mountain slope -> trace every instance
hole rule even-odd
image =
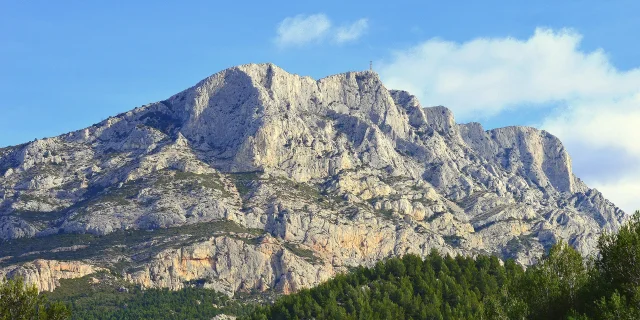
[[[529,265],[557,240],[564,239],[584,254],[593,252],[598,233],[617,229],[624,218],[623,212],[573,175],[569,156],[559,140],[547,132],[525,127],[510,127],[486,131],[477,123],[456,124],[452,112],[443,107],[422,108],[416,98],[403,91],[387,90],[374,72],[350,72],[316,80],[291,74],[271,64],[250,64],[224,70],[161,102],[145,105],[79,131],[0,150],[0,238],[9,243],[0,249],[1,274],[26,275],[42,289],[51,290],[51,280],[39,280],[41,274],[53,274],[40,259],[72,261],[93,268],[108,268],[141,286],[179,288],[196,283],[229,293],[273,290],[286,293],[311,286],[353,266],[370,265],[383,258],[411,253],[425,256],[433,248],[452,254],[491,253]],[[85,274],[69,271],[56,277],[79,277]]]

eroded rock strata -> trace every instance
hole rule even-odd
[[[374,72],[347,72],[318,80],[291,74],[272,64],[250,64],[224,70],[161,102],[145,105],[75,132],[0,149],[0,275],[23,276],[42,290],[54,290],[59,279],[79,277],[101,270],[111,270],[144,287],[165,287],[176,289],[196,283],[231,294],[237,291],[249,292],[273,290],[286,293],[314,285],[354,266],[369,265],[387,257],[411,253],[426,255],[434,248],[443,253],[472,255],[486,252],[531,265],[549,246],[562,238],[584,254],[593,253],[599,233],[617,228],[624,219],[624,213],[573,174],[569,155],[557,138],[547,132],[525,127],[509,127],[486,131],[477,123],[457,124],[451,111],[443,107],[423,108],[411,93],[386,89]]]

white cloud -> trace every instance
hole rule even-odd
[[[602,49],[587,53],[577,49],[582,36],[569,30],[556,32],[546,29],[537,29],[532,37],[526,40],[510,38],[481,38],[460,44],[436,39],[432,39],[407,50],[395,52],[391,62],[383,65],[379,72],[389,87],[407,88],[420,97],[425,105],[443,104],[452,107],[463,117],[471,117],[479,113],[483,115],[494,115],[507,108],[525,104],[537,104],[562,100],[622,97],[635,89],[640,81],[640,69],[620,73],[610,63]]]
[[[331,27],[331,22],[325,14],[315,14],[307,16],[303,15],[298,15],[294,17],[288,17],[281,21],[278,27],[277,32],[276,43],[281,46],[302,45],[321,40],[324,38]]]
[[[364,34],[368,28],[368,19],[363,18],[356,21],[350,25],[338,28],[335,38],[336,43],[343,43],[356,40]]]
[[[555,104],[562,105],[556,111],[546,115],[540,126],[561,138],[571,154],[579,176],[584,176],[587,183],[600,189],[608,198],[628,212],[640,208],[640,143],[635,140],[640,140],[640,68],[624,71],[616,68],[602,49],[586,52],[579,47],[583,36],[570,30],[537,29],[529,39],[501,38],[479,38],[462,44],[433,38],[406,50],[396,51],[391,59],[378,70],[388,87],[408,90],[418,96],[424,105],[444,105],[452,109],[461,120],[481,120],[496,116],[506,109],[533,108]],[[625,163],[624,171],[615,164]]]
[[[549,115],[541,126],[562,137],[568,142],[588,141],[591,148],[612,148],[623,149],[628,152],[629,156],[640,158],[640,82],[638,82],[637,93],[618,99],[595,99],[591,101],[572,101],[568,108],[558,113]]]
[[[275,42],[279,47],[301,46],[313,43],[320,43],[329,39],[340,44],[356,40],[362,36],[368,28],[368,20],[363,18],[358,20],[353,23],[338,28],[334,27],[332,21],[323,13],[310,15],[297,15],[293,17],[288,17],[281,21],[278,26]]]

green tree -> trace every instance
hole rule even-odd
[[[637,307],[638,303],[638,294],[636,293],[632,299],[615,291],[610,297],[603,297],[596,303],[599,319],[618,320],[625,320],[640,319],[640,309]]]
[[[601,286],[609,286],[608,291],[619,289],[621,294],[628,296],[634,293],[636,288],[640,287],[640,253],[640,211],[636,211],[629,221],[619,229],[618,233],[606,233],[599,238],[598,247],[601,257],[596,263],[602,280]]]
[[[69,309],[64,305],[60,303],[49,303],[45,297],[39,294],[36,286],[27,286],[21,278],[0,282],[0,320],[58,320],[69,319],[71,315]]]
[[[579,304],[579,296],[588,279],[588,275],[582,257],[576,250],[561,241],[553,246],[545,257],[536,265],[529,268],[515,290],[529,306],[530,312],[528,316],[532,319],[565,319],[567,314]]]

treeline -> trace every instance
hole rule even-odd
[[[219,314],[232,314],[240,316],[251,314],[254,304],[245,304],[231,299],[221,293],[209,289],[189,287],[176,291],[165,289],[154,289],[142,290],[131,287],[129,292],[118,290],[109,290],[87,291],[80,286],[69,288],[62,294],[53,294],[49,293],[39,294],[35,286],[27,286],[21,278],[12,280],[0,281],[0,320],[56,320],[79,319],[87,320],[98,319],[104,320],[127,319],[173,319],[177,320],[188,319],[210,319]],[[72,292],[67,292],[74,288],[79,290]]]
[[[95,320],[138,319],[173,319],[177,320],[188,319],[210,319],[216,315],[224,313],[229,314],[246,315],[251,310],[251,306],[246,306],[237,301],[233,301],[223,294],[209,289],[189,287],[176,291],[165,289],[150,289],[146,290],[132,289],[134,291],[127,294],[112,292],[99,292],[91,294],[77,296],[70,296],[62,300],[70,309],[72,313],[72,319]]]
[[[605,234],[598,241],[599,256],[586,261],[579,253],[565,243],[554,245],[540,263],[525,270],[511,260],[501,264],[496,257],[443,257],[434,251],[424,260],[414,254],[379,262],[372,268],[360,268],[348,274],[339,276],[317,287],[283,297],[274,304],[256,309],[253,314],[244,318],[253,320],[272,319],[576,319],[640,319],[640,212],[636,212],[630,221],[616,234]]]

